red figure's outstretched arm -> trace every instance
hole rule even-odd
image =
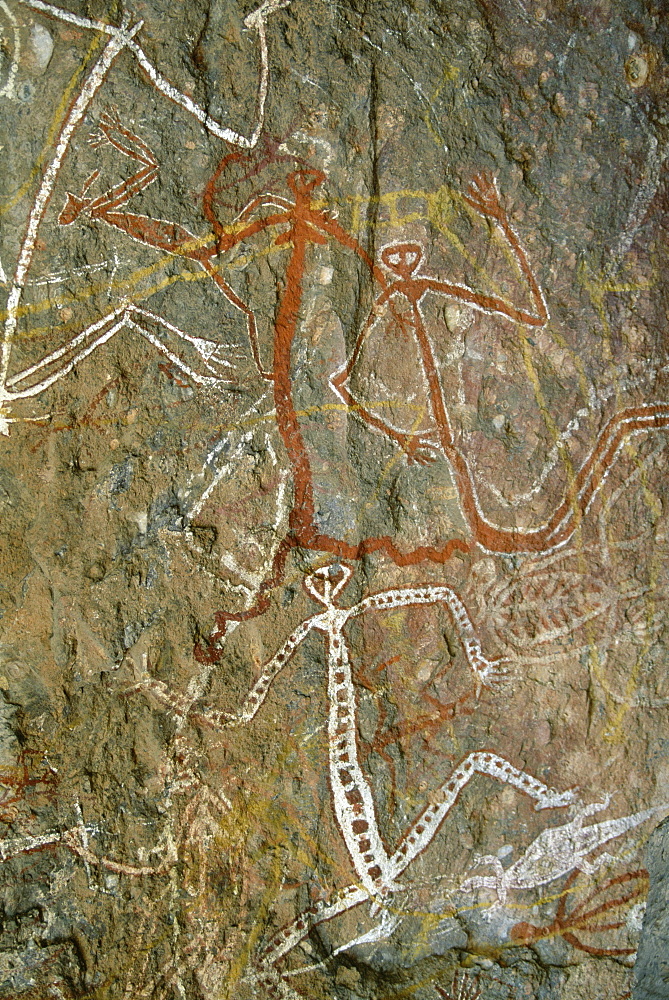
[[[143,190],[156,180],[159,170],[158,162],[150,149],[139,137],[123,126],[116,111],[108,110],[101,116],[99,124],[100,131],[90,136],[90,143],[96,147],[108,142],[124,155],[142,164],[139,170],[128,179],[115,185],[96,198],[85,197],[93,181],[99,176],[99,171],[95,171],[87,180],[80,195],[76,196],[68,192],[65,206],[61,212],[58,220],[61,225],[70,225],[82,214],[92,218],[105,220],[107,214],[127,203],[133,196]]]
[[[497,296],[484,296],[466,289],[473,299],[468,296],[463,299],[476,308],[506,316],[516,322],[537,327],[543,326],[549,318],[544,295],[535,278],[524,251],[501,203],[496,181],[493,175],[488,172],[482,171],[474,177],[464,196],[464,200],[482,216],[491,219],[504,235],[510,247],[528,287],[534,308],[534,312],[516,307]],[[467,286],[452,286],[459,290],[455,293],[445,292],[456,298],[461,298],[460,292]]]
[[[239,243],[262,231],[274,225],[291,222],[291,214],[287,211],[282,211],[265,217],[255,220],[234,233],[223,233],[219,239],[218,246],[218,252],[223,253],[231,249]]]

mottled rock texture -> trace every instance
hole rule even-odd
[[[3,296],[0,394],[0,998],[80,1000],[400,1000],[616,1000],[667,997],[667,830],[652,834],[669,812],[669,679],[667,661],[669,388],[668,313],[669,11],[664,0],[267,0],[109,0],[0,0],[0,277]]]
[[[647,863],[650,879],[650,888],[635,969],[635,987],[633,995],[638,1000],[652,1000],[656,997],[666,997],[669,989],[669,825],[665,821],[650,837],[647,853]]]

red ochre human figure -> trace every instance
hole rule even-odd
[[[343,400],[354,407],[356,413],[371,425],[396,441],[406,453],[409,461],[424,463],[432,461],[435,455],[428,435],[402,433],[370,412],[348,389],[347,382],[357,365],[370,331],[383,307],[402,297],[411,305],[411,319],[402,321],[403,329],[410,327],[418,344],[421,364],[428,386],[431,415],[436,424],[439,443],[446,454],[453,448],[453,436],[439,376],[438,366],[421,311],[422,300],[429,291],[464,303],[480,311],[505,317],[517,323],[534,327],[543,327],[549,318],[544,296],[532,272],[523,249],[500,203],[495,181],[489,174],[482,172],[475,177],[464,199],[482,215],[493,220],[504,234],[529,289],[534,311],[519,308],[499,296],[483,294],[461,284],[443,281],[417,272],[423,260],[423,248],[417,243],[399,243],[386,246],[381,252],[381,261],[396,278],[377,298],[368,321],[361,331],[347,364],[331,378],[331,385]]]
[[[198,658],[217,657],[216,644],[225,636],[227,623],[255,616],[267,606],[267,591],[280,582],[288,552],[296,546],[354,560],[378,551],[388,556],[398,565],[414,565],[423,561],[444,564],[456,550],[467,551],[475,544],[499,553],[548,551],[566,542],[591,502],[623,441],[632,434],[669,426],[669,404],[652,404],[624,410],[608,423],[560,505],[544,526],[520,531],[496,527],[487,520],[481,510],[468,462],[455,443],[436,361],[421,310],[421,301],[429,291],[460,301],[476,309],[534,328],[543,326],[549,318],[545,300],[518,239],[501,204],[494,179],[487,173],[476,175],[464,198],[475,210],[498,226],[509,246],[529,289],[532,309],[521,308],[496,295],[486,295],[461,284],[447,282],[418,273],[423,251],[418,244],[403,243],[384,248],[380,259],[396,279],[390,282],[353,237],[325,212],[312,206],[313,193],[326,178],[321,171],[299,170],[289,175],[288,184],[296,199],[292,203],[275,195],[261,196],[247,205],[239,221],[267,204],[280,210],[251,222],[232,235],[220,232],[218,246],[222,252],[272,226],[289,225],[274,241],[291,249],[275,325],[273,372],[260,372],[273,383],[277,423],[294,472],[294,497],[289,524],[289,532],[277,551],[272,573],[264,583],[254,608],[238,614],[220,612],[208,648],[198,647]],[[313,480],[309,456],[295,410],[290,372],[291,350],[299,320],[308,244],[324,244],[331,237],[361,258],[382,289],[345,367],[333,376],[331,386],[358,417],[396,442],[405,451],[408,462],[426,463],[435,457],[434,444],[424,435],[399,432],[370,412],[349,390],[347,382],[359,358],[367,334],[385,303],[393,310],[395,297],[401,296],[411,304],[411,326],[419,346],[422,367],[427,381],[431,414],[437,429],[437,445],[450,464],[473,542],[451,537],[442,546],[426,545],[402,552],[391,535],[370,536],[351,543],[320,531],[315,520]]]
[[[637,433],[669,427],[669,403],[649,404],[623,410],[610,420],[552,516],[541,527],[519,530],[494,526],[483,514],[467,459],[455,442],[436,360],[420,306],[426,293],[435,293],[526,326],[542,327],[548,319],[546,304],[524,252],[502,206],[494,179],[487,172],[476,175],[464,199],[500,229],[516,260],[530,294],[532,309],[519,308],[501,297],[421,274],[422,248],[413,242],[386,246],[380,259],[393,276],[391,282],[358,242],[328,212],[313,205],[314,193],[326,178],[324,172],[308,168],[292,171],[286,180],[294,201],[273,193],[254,198],[239,215],[231,232],[219,224],[214,226],[214,242],[199,238],[179,224],[118,210],[158,178],[159,165],[149,147],[122,124],[117,114],[109,111],[100,118],[100,133],[91,139],[96,144],[107,142],[142,166],[134,175],[95,198],[87,194],[100,173],[96,170],[87,180],[79,196],[69,193],[58,220],[64,226],[82,217],[112,226],[141,243],[197,262],[210,276],[227,300],[245,316],[253,357],[261,377],[272,383],[277,424],[293,471],[293,500],[288,533],[279,546],[272,567],[252,608],[240,613],[219,612],[207,644],[196,647],[198,659],[215,660],[229,623],[257,616],[268,606],[268,592],[280,582],[289,552],[296,546],[353,561],[378,551],[402,567],[427,561],[444,565],[457,550],[468,552],[475,543],[494,553],[546,552],[567,542],[595,495],[624,440]],[[330,379],[332,387],[360,419],[402,447],[408,462],[423,464],[436,458],[435,444],[449,462],[472,541],[452,537],[437,545],[421,545],[403,552],[390,534],[365,536],[354,543],[323,532],[316,522],[312,466],[294,403],[290,356],[299,324],[309,246],[327,244],[331,239],[352,252],[382,289],[346,365]],[[412,318],[394,317],[414,334],[428,388],[429,406],[437,437],[401,432],[374,414],[355,398],[348,385],[369,331],[385,305],[394,315],[398,298],[409,303]],[[274,243],[290,252],[274,325],[272,371],[263,369],[254,314],[214,268],[213,259],[255,235],[278,226]],[[205,209],[211,222],[211,181],[207,189]],[[259,217],[251,218],[260,209],[275,209]]]
[[[457,447],[439,374],[439,367],[420,305],[427,293],[433,293],[462,302],[479,311],[502,316],[525,326],[542,327],[549,318],[544,296],[536,281],[520,243],[502,207],[494,178],[485,172],[474,178],[464,198],[471,206],[498,226],[508,243],[528,286],[534,311],[515,307],[498,296],[486,295],[459,284],[451,283],[419,273],[424,252],[418,243],[400,243],[387,246],[381,251],[381,260],[395,278],[378,296],[367,323],[359,335],[348,363],[331,380],[334,389],[358,417],[399,444],[411,459],[423,462],[433,461],[439,449],[447,459],[453,472],[461,505],[474,541],[488,551],[497,553],[546,552],[562,545],[571,537],[582,515],[586,512],[624,440],[638,432],[669,427],[669,405],[665,403],[648,404],[622,410],[608,422],[586,461],[570,483],[564,497],[547,521],[539,527],[523,529],[497,527],[484,516],[478,497],[475,482],[465,454]],[[350,390],[348,382],[359,360],[367,337],[382,307],[404,299],[410,305],[410,319],[403,318],[403,327],[412,331],[418,345],[420,361],[428,389],[429,408],[435,431],[429,434],[410,434],[400,431],[365,407]]]

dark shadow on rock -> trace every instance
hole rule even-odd
[[[633,1000],[669,1000],[669,820],[665,820],[654,832],[650,839],[647,854],[647,865],[650,877],[650,888],[635,968],[634,986],[632,994]]]

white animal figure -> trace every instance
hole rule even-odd
[[[489,855],[477,858],[476,865],[488,864],[493,867],[495,875],[475,875],[463,882],[460,888],[465,893],[479,888],[494,889],[497,895],[495,906],[504,905],[509,891],[529,889],[548,883],[575,870],[590,874],[615,859],[605,851],[590,862],[586,856],[608,842],[621,836],[663,810],[669,809],[668,803],[629,815],[587,826],[582,825],[584,819],[607,808],[611,799],[608,794],[603,802],[577,807],[573,819],[565,825],[546,829],[539,834],[517,861],[505,870],[497,856]]]

